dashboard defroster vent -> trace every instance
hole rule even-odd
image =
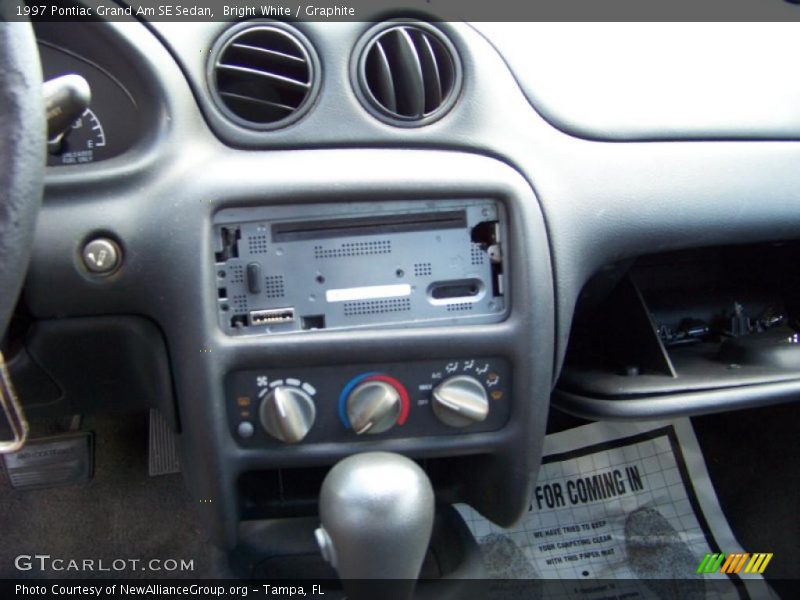
[[[383,23],[368,33],[363,44],[354,76],[357,91],[363,103],[374,115],[391,124],[405,126],[417,126],[426,124],[440,117],[454,104],[461,85],[461,73],[460,62],[453,46],[438,29],[423,23]]]
[[[255,129],[272,129],[286,125],[298,119],[312,103],[318,87],[318,63],[310,48],[300,34],[282,25],[243,23],[229,30],[212,50],[209,71],[209,84],[214,98],[224,114],[239,125]]]

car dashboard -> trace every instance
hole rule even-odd
[[[800,220],[800,82],[793,63],[799,41],[792,27],[775,24],[748,25],[749,43],[739,25],[525,24],[447,22],[417,14],[372,22],[138,22],[36,23],[45,79],[76,72],[89,82],[93,99],[61,144],[50,146],[45,194],[21,311],[12,330],[21,345],[10,367],[31,415],[66,412],[89,396],[97,408],[156,408],[179,441],[182,470],[208,529],[221,547],[236,547],[244,521],[312,513],[327,467],[354,453],[378,449],[406,454],[424,466],[441,501],[469,503],[498,525],[512,524],[528,507],[551,406],[590,419],[642,419],[717,412],[784,401],[798,394],[796,233]],[[778,352],[726,347],[713,333],[718,315],[777,341]],[[704,322],[696,344],[672,343],[687,332],[686,317]],[[707,265],[688,280],[680,265]],[[719,294],[701,291],[716,274]],[[109,263],[98,265],[92,248],[101,248]],[[750,318],[725,312],[738,303]]]

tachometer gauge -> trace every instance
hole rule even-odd
[[[50,142],[49,147],[52,163],[54,158],[56,163],[67,165],[94,162],[96,152],[106,147],[106,135],[102,124],[94,112],[90,109],[86,109],[61,139]]]

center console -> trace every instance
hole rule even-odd
[[[452,150],[337,149],[284,152],[225,152],[206,162],[202,153],[189,155],[195,177],[167,174],[148,196],[135,195],[136,211],[87,212],[81,196],[65,186],[53,209],[42,215],[37,235],[49,242],[33,258],[26,294],[32,315],[64,331],[57,315],[136,315],[165,340],[161,366],[172,379],[144,396],[178,427],[182,471],[206,529],[217,545],[230,550],[242,544],[249,532],[270,518],[316,518],[321,484],[331,467],[350,455],[377,451],[401,454],[414,460],[431,480],[439,505],[465,501],[499,525],[512,524],[528,507],[531,483],[540,462],[554,367],[554,287],[547,232],[538,201],[529,182],[508,164],[486,157]],[[89,231],[113,238],[124,252],[124,268],[103,280],[75,267],[75,240],[86,239]],[[79,343],[68,353],[83,370],[93,364]],[[139,390],[130,387],[97,399],[109,403]],[[139,367],[132,373],[137,381],[157,381]]]
[[[527,194],[475,189],[467,193],[400,196],[390,200],[378,192],[372,198],[332,202],[316,195],[309,201],[224,207],[212,215],[208,268],[213,269],[213,287],[206,292],[213,303],[218,337],[233,349],[227,365],[220,373],[224,390],[225,442],[240,459],[236,485],[240,554],[263,563],[270,573],[276,568],[270,557],[287,553],[286,547],[265,547],[258,523],[293,517],[301,530],[314,525],[321,491],[332,466],[350,455],[385,456],[385,450],[413,457],[431,481],[440,504],[467,501],[498,523],[509,524],[526,508],[540,449],[551,361],[534,340],[548,331],[549,277],[545,239],[535,201]],[[437,552],[451,552],[452,539]]]
[[[394,327],[456,326],[502,322],[508,315],[507,293],[512,283],[505,274],[507,217],[502,204],[490,199],[473,199],[296,205],[224,209],[215,216],[214,231],[217,310],[221,330],[231,336],[274,336],[293,333],[312,336],[325,329],[358,330]],[[509,361],[500,356],[470,355],[460,351],[444,359],[232,371],[226,378],[226,403],[231,434],[241,446],[249,448],[299,443],[306,444],[440,436],[500,430],[510,418],[512,373]]]
[[[332,466],[351,454],[379,451],[399,453],[416,460],[430,478],[439,503],[468,502],[498,524],[511,524],[528,506],[531,481],[539,461],[552,375],[552,276],[544,224],[533,191],[513,170],[490,159],[476,157],[441,168],[405,166],[402,172],[430,172],[431,182],[397,180],[391,161],[381,164],[367,182],[342,181],[342,172],[358,177],[355,166],[336,173],[336,186],[313,188],[297,182],[297,194],[250,193],[227,200],[208,216],[205,304],[213,313],[210,376],[220,383],[222,394],[214,410],[228,479],[235,494],[225,515],[238,515],[239,527],[264,519],[314,516],[323,479]]]

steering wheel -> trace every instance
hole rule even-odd
[[[42,96],[42,77],[36,40],[30,22],[10,22],[16,2],[2,2],[0,9],[0,340],[4,336],[24,280],[31,251],[35,221],[41,202],[46,151],[46,135],[45,112]]]

